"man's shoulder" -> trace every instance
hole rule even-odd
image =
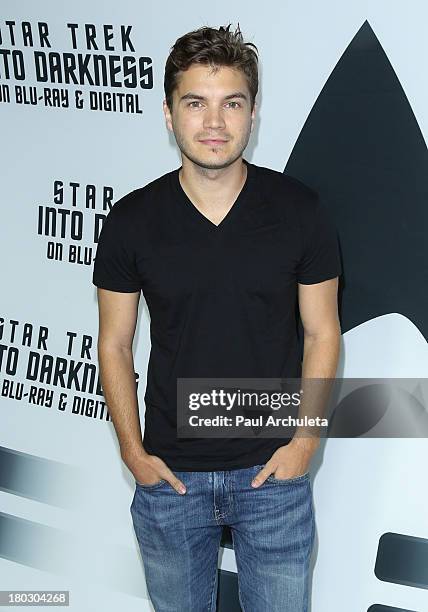
[[[132,221],[132,219],[148,210],[153,205],[162,202],[169,188],[169,181],[171,176],[174,171],[170,171],[140,187],[138,187],[126,193],[117,200],[112,207],[108,214]]]
[[[318,195],[316,191],[303,181],[293,176],[268,167],[256,165],[254,164],[260,183],[265,187],[271,191],[276,189],[281,196],[285,193],[294,196],[299,196],[300,199],[305,199],[310,201],[316,199]]]
[[[288,214],[295,218],[303,219],[307,217],[311,217],[316,211],[319,201],[319,193],[306,183],[296,177],[284,173],[264,166],[257,166],[256,169],[260,193],[262,198],[273,202],[280,213],[287,215],[287,220],[291,220]]]

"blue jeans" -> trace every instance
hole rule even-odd
[[[189,472],[172,470],[188,489],[184,495],[178,494],[166,480],[150,485],[137,483],[130,510],[143,562],[148,593],[156,612],[215,612],[216,608],[218,555],[223,526],[228,525],[231,530],[238,574],[239,599],[243,612],[308,612],[308,576],[315,529],[312,491],[309,473],[290,479],[277,479],[272,475],[258,488],[251,487],[251,481],[264,465],[256,465],[249,468],[210,472]]]

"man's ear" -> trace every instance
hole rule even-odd
[[[168,129],[168,130],[173,131],[172,122],[172,116],[169,108],[167,104],[166,99],[164,99],[163,102],[163,109],[165,117],[166,125]]]
[[[255,118],[256,116],[256,111],[258,107],[256,102],[254,102],[254,105],[251,114],[251,131],[253,130]]]

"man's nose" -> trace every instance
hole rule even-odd
[[[225,123],[224,118],[222,113],[222,109],[215,107],[211,107],[213,108],[208,108],[204,114],[204,128],[213,128],[217,129],[225,127]]]

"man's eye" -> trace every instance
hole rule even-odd
[[[241,106],[239,102],[233,101],[231,101],[227,103],[228,106],[232,108],[238,108]],[[187,105],[190,107],[195,108],[199,108],[199,105],[201,105],[201,102],[196,100],[197,101],[192,101]]]

